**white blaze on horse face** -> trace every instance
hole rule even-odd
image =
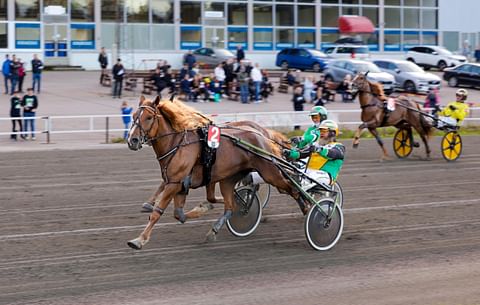
[[[132,125],[128,133],[128,135],[127,142],[131,142],[131,139],[133,135],[138,127],[137,124],[132,124]]]

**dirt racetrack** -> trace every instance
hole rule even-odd
[[[152,151],[148,147],[139,152],[131,152],[126,147],[100,150],[60,150],[1,154],[0,217],[0,304],[76,304],[112,305],[175,304],[273,304],[277,305],[298,304],[308,305],[329,304],[390,304],[480,304],[480,137],[464,137],[463,156],[456,163],[448,163],[439,155],[439,138],[433,139],[433,161],[423,161],[423,148],[417,149],[408,160],[378,161],[379,150],[375,142],[364,140],[357,151],[347,142],[347,160],[340,178],[344,191],[345,228],[342,238],[332,250],[324,252],[313,251],[309,246],[303,233],[303,217],[295,203],[289,197],[274,192],[269,205],[264,211],[265,220],[253,235],[243,239],[234,237],[224,227],[215,243],[204,244],[204,237],[213,222],[223,211],[219,205],[204,219],[180,225],[175,221],[170,207],[155,229],[150,243],[140,252],[127,248],[126,241],[137,236],[146,224],[148,214],[140,214],[140,205],[158,185],[160,173]],[[192,207],[204,198],[204,189],[191,191],[187,206]]]

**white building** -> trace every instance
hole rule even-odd
[[[477,15],[480,8],[480,1],[476,0],[257,0],[227,0],[223,1],[187,0],[0,0],[0,53],[7,54],[14,53],[27,62],[35,52],[48,64],[80,65],[87,69],[99,69],[97,58],[100,47],[105,46],[111,58],[121,56],[127,68],[150,68],[159,59],[167,59],[175,68],[180,65],[182,55],[186,49],[207,46],[235,49],[237,45],[243,45],[248,58],[261,62],[263,67],[273,67],[276,53],[282,48],[297,46],[321,49],[330,44],[338,38],[337,20],[340,15],[362,15],[368,17],[375,26],[375,34],[362,36],[373,52],[400,54],[414,44],[441,44],[454,51],[460,50],[465,41],[474,49],[479,41],[480,19]]]

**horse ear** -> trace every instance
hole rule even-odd
[[[155,106],[158,106],[161,100],[161,97],[158,95],[157,95],[153,103]]]
[[[171,101],[173,104],[176,94],[174,91],[171,95],[170,99],[170,103]]]
[[[367,77],[367,76],[369,72],[370,71],[367,71],[364,76]]]
[[[145,100],[146,98],[145,99],[144,95],[141,95],[139,103],[139,106],[141,106]]]

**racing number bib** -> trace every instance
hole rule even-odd
[[[213,148],[218,148],[220,143],[220,128],[216,126],[210,125],[208,131],[207,143],[208,147]]]

